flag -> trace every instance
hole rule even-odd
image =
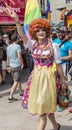
[[[47,0],[47,5],[46,14],[46,18],[49,20],[51,20],[51,16],[50,5],[50,0]]]
[[[36,19],[37,18],[41,17],[41,14],[39,5],[37,1],[38,0],[27,0],[26,5],[25,15],[24,22],[24,33],[25,33],[27,37],[29,37],[28,28],[28,27],[32,20]]]

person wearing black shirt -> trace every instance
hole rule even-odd
[[[4,34],[3,37],[3,43],[4,41],[3,46],[3,52],[2,65],[2,77],[3,79],[2,84],[3,86],[6,82],[6,71],[7,67],[6,64],[7,56],[6,52],[7,48],[10,43],[8,34]]]
[[[2,83],[2,64],[3,52],[3,42],[1,34],[0,37],[0,86]]]

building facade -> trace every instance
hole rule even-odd
[[[51,0],[51,17],[52,21],[54,21],[56,23],[60,21],[60,15],[62,10],[66,8],[70,10],[72,9],[72,0]]]
[[[50,0],[50,5],[51,3],[50,7],[51,5],[51,20],[56,23],[60,21],[60,14],[62,10],[66,8],[70,10],[71,8],[72,10],[72,0]],[[38,0],[38,2],[40,6],[42,13],[45,13],[45,11],[47,7],[47,1],[49,0]]]

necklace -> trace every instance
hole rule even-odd
[[[39,44],[39,41],[38,44],[38,48],[41,50],[45,48],[45,44],[46,46],[48,44],[48,40],[47,38],[43,44]]]

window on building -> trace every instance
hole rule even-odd
[[[47,0],[40,0],[40,8],[43,10],[45,10],[47,5]]]
[[[41,10],[46,10],[48,7],[47,8],[48,4],[48,0],[37,0],[40,6]]]
[[[41,9],[45,9],[45,4],[44,0],[40,0]]]

